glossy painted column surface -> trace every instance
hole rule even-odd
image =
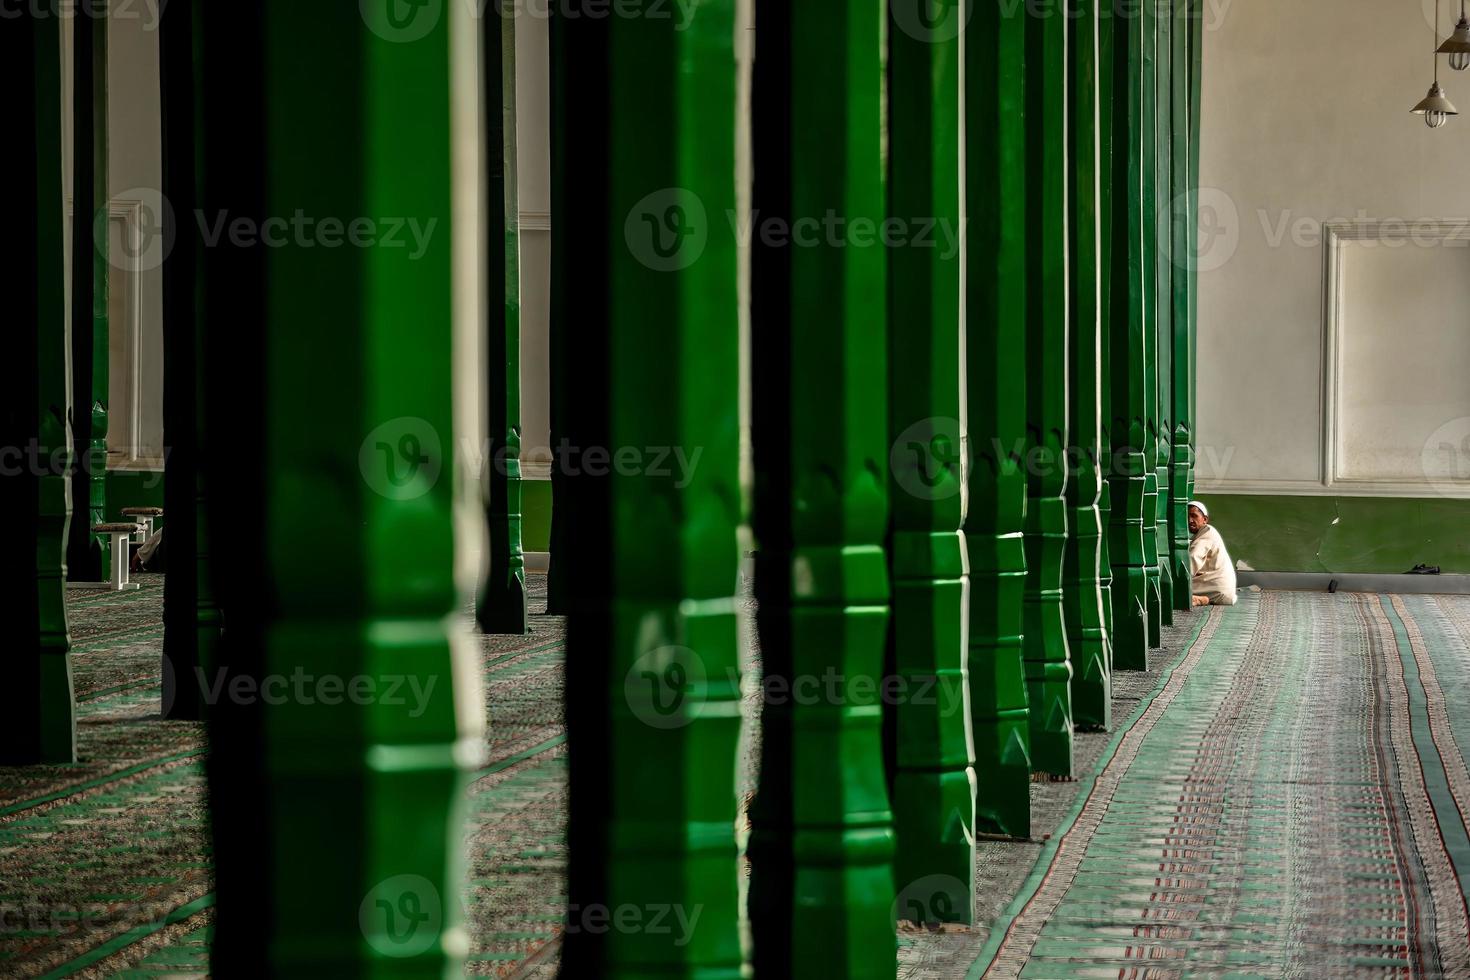
[[[975,779],[967,686],[969,576],[964,534],[964,350],[961,319],[963,266],[957,238],[951,247],[889,249],[889,322],[905,326],[889,335],[890,533],[889,558],[893,589],[890,667],[902,696],[885,701],[894,733],[890,777],[896,837],[895,878],[900,896],[897,918],[922,922],[970,922],[973,907]],[[944,228],[961,228],[962,35],[932,37],[896,28],[889,35],[889,94],[890,102],[889,215],[907,226],[929,218]],[[910,16],[923,11],[943,21],[960,16],[962,0],[894,0],[890,24],[925,23]]]
[[[590,909],[667,908],[697,921],[687,939],[676,930],[569,928],[563,945],[562,974],[571,977],[739,978],[745,967],[739,933],[736,768],[741,717],[737,583],[742,522],[739,468],[737,239],[728,217],[736,206],[735,136],[736,122],[735,1],[707,3],[683,30],[672,19],[571,17],[553,7],[556,199],[581,231],[560,243],[552,283],[564,337],[576,347],[562,363],[564,434],[582,452],[558,489],[558,511],[575,513],[577,534],[564,543],[570,610],[566,713],[571,769],[569,912],[580,925]],[[667,459],[655,463],[645,447],[667,447],[694,463],[686,472]]]
[[[26,465],[0,482],[0,502],[9,516],[9,540],[0,553],[0,620],[5,638],[0,659],[5,681],[0,690],[0,764],[70,764],[77,758],[70,646],[64,601],[65,551],[71,506],[69,475],[73,457],[68,412],[64,253],[65,196],[62,184],[62,128],[60,22],[55,16],[19,13],[0,24],[0,78],[11,97],[6,117],[15,140],[0,160],[0,178],[10,195],[11,232],[1,247],[9,274],[6,305],[11,321],[0,391],[0,446],[20,448]]]
[[[1163,589],[1159,561],[1159,469],[1160,465],[1158,324],[1159,310],[1158,270],[1159,266],[1158,203],[1156,194],[1158,155],[1157,123],[1158,59],[1155,10],[1158,0],[1143,3],[1140,24],[1141,75],[1140,122],[1135,138],[1141,142],[1140,198],[1142,255],[1140,271],[1142,296],[1141,321],[1143,352],[1143,439],[1142,444],[1145,486],[1143,512],[1144,560],[1149,586],[1149,601],[1147,611],[1148,647],[1158,647],[1161,641]]]
[[[108,99],[108,2],[101,0],[78,8],[80,15],[73,17],[72,153],[71,322],[71,371],[74,408],[72,422],[77,465],[71,479],[76,518],[70,526],[67,554],[68,577],[73,581],[97,582],[107,579],[111,547],[109,538],[93,534],[92,526],[114,519],[106,513],[106,472],[109,417],[110,347],[108,286],[109,280]]]
[[[482,16],[485,85],[483,101],[487,178],[485,197],[488,228],[486,246],[487,323],[485,384],[486,430],[491,454],[482,462],[488,544],[484,578],[477,601],[477,619],[484,633],[521,634],[528,632],[524,553],[522,549],[520,383],[520,284],[516,149],[515,22],[511,6],[504,15]]]
[[[895,973],[894,834],[882,758],[882,706],[878,690],[889,622],[889,584],[883,542],[888,528],[888,439],[885,250],[819,236],[809,246],[756,234],[752,259],[752,398],[759,639],[767,693],[763,707],[760,783],[751,811],[749,911],[757,976],[893,977]],[[753,208],[763,221],[809,225],[831,213],[846,220],[886,215],[883,184],[883,31],[886,5],[879,0],[850,0],[822,5],[759,0],[754,17],[760,29],[752,105],[754,164]],[[811,689],[822,677],[837,678],[813,698],[779,694]]]
[[[172,206],[155,220],[172,220],[169,240],[174,243],[163,257],[164,309],[164,434],[166,447],[164,505],[168,529],[169,574],[165,577],[162,716],[173,719],[200,719],[206,702],[194,671],[214,668],[222,623],[211,576],[206,486],[203,459],[210,441],[203,410],[202,320],[196,314],[203,263],[197,222],[189,219],[197,207],[198,146],[203,123],[198,117],[193,4],[176,2],[161,11],[159,28],[163,153],[163,194]],[[151,259],[147,251],[137,256],[124,255],[118,265]]]
[[[200,199],[204,214],[245,221],[263,236],[235,235],[204,251],[210,444],[232,450],[209,458],[211,537],[232,541],[230,560],[213,564],[225,621],[220,672],[211,675],[209,776],[218,899],[210,968],[217,976],[441,976],[458,972],[468,941],[459,922],[464,774],[483,754],[483,707],[452,566],[451,215],[477,207],[474,200],[450,203],[450,85],[475,87],[475,70],[450,69],[450,17],[394,21],[380,8],[271,1],[249,9],[199,2],[203,105],[204,133]]]
[[[1187,176],[1188,200],[1186,215],[1186,246],[1189,259],[1187,277],[1188,338],[1190,349],[1187,366],[1187,417],[1194,423],[1197,408],[1198,264],[1200,163],[1202,46],[1202,0],[1186,0],[1187,30],[1188,90],[1187,94],[1189,145]],[[1190,434],[1192,459],[1190,498],[1194,495],[1194,482],[1199,470],[1197,430],[1192,428]],[[1222,474],[1212,472],[1211,476],[1218,479]]]
[[[996,4],[975,5],[964,34],[965,174],[968,244],[966,271],[966,402],[969,440],[968,503],[964,529],[971,576],[969,658],[972,729],[976,755],[978,829],[1021,839],[1030,835],[1030,721],[1022,651],[1026,559],[1024,545],[1026,478],[1022,465],[1026,434],[1026,238],[1025,18],[1006,16]]]
[[[1065,628],[1062,576],[1069,521],[1066,495],[1068,479],[1068,284],[1067,17],[1025,15],[1027,37],[1026,56],[1027,210],[1031,232],[1027,240],[1027,420],[1026,437],[1027,505],[1025,535],[1027,569],[1024,648],[1030,709],[1032,771],[1055,776],[1071,776],[1073,724],[1071,689],[1073,674]]]
[[[1110,419],[1110,495],[1109,554],[1114,571],[1113,664],[1118,669],[1144,669],[1148,644],[1149,605],[1153,600],[1146,572],[1150,551],[1145,547],[1144,518],[1146,506],[1145,337],[1143,326],[1143,227],[1139,175],[1142,169],[1141,117],[1142,113],[1142,18],[1136,15],[1111,17],[1114,95],[1112,117],[1112,211],[1109,321]]]
[[[1173,412],[1173,229],[1172,64],[1172,0],[1160,0],[1151,4],[1155,29],[1156,70],[1154,135],[1156,150],[1154,190],[1155,218],[1152,226],[1156,242],[1155,307],[1155,351],[1157,396],[1155,406],[1156,429],[1155,468],[1158,492],[1156,500],[1156,544],[1160,581],[1160,616],[1162,625],[1172,625],[1174,602],[1171,515],[1174,492],[1172,460]]]
[[[1112,327],[1114,228],[1114,183],[1113,132],[1116,92],[1114,76],[1114,13],[1112,4],[1102,3],[1095,7],[1097,58],[1097,106],[1096,138],[1098,155],[1097,195],[1098,257],[1097,261],[1099,328],[1099,458],[1100,492],[1098,505],[1100,530],[1099,573],[1108,669],[1111,681],[1113,666],[1114,602],[1111,554],[1112,488]]]
[[[1066,22],[1068,37],[1068,251],[1069,327],[1067,353],[1069,380],[1069,461],[1072,467],[1067,488],[1069,527],[1064,565],[1063,592],[1067,637],[1074,673],[1072,684],[1074,719],[1078,726],[1105,730],[1110,724],[1111,685],[1100,573],[1102,526],[1098,505],[1102,484],[1100,465],[1101,361],[1101,239],[1098,130],[1099,76],[1096,0],[1072,0]]]
[[[1192,595],[1188,551],[1190,539],[1187,523],[1187,506],[1193,492],[1193,416],[1191,400],[1193,349],[1189,296],[1193,253],[1190,238],[1189,206],[1193,193],[1190,181],[1190,156],[1194,149],[1190,126],[1190,73],[1188,0],[1171,0],[1170,142],[1171,148],[1171,183],[1170,208],[1172,246],[1170,250],[1171,298],[1172,306],[1170,392],[1173,427],[1171,435],[1171,505],[1169,519],[1172,543],[1171,561],[1174,583],[1174,606],[1178,609],[1189,609]]]

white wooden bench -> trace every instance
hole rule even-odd
[[[128,540],[142,529],[143,525],[135,523],[100,523],[93,526],[93,532],[100,535],[107,535],[111,541],[111,576],[108,582],[67,582],[67,588],[119,591],[130,591],[140,588],[139,584],[130,582],[129,575],[130,550],[128,546]]]

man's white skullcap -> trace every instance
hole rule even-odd
[[[1197,508],[1205,518],[1209,518],[1209,513],[1205,504],[1197,500],[1191,500],[1188,505],[1190,507]]]

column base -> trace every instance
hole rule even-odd
[[[1071,693],[1072,671],[1070,664],[1065,662],[1048,662],[1042,665],[1028,662],[1028,697],[1030,702],[1031,738],[1031,769],[1033,773],[1069,778],[1073,775],[1073,722],[1071,710]],[[1034,666],[1043,666],[1040,671],[1033,671]]]
[[[953,923],[971,924],[973,916],[975,797],[976,777],[972,768],[961,771],[937,773],[900,772],[893,783],[893,807],[897,837],[894,868],[898,895],[895,918],[920,924]]]
[[[1114,577],[1119,586],[1115,591],[1115,604],[1111,640],[1112,664],[1115,669],[1132,670],[1143,670],[1147,668],[1148,631],[1148,603],[1149,589],[1145,567],[1138,566],[1115,566]]]
[[[1022,840],[1029,839],[1031,834],[1030,785],[1030,753],[1029,708],[1002,711],[999,718],[976,722],[974,728],[977,759],[995,760],[986,766],[977,765],[977,785],[975,799],[977,832]]]
[[[1102,627],[1082,629],[1077,641],[1072,648],[1072,659],[1076,675],[1073,682],[1072,701],[1075,728],[1085,730],[1107,730],[1111,725],[1111,685],[1106,636]]]
[[[518,572],[507,581],[483,592],[477,605],[477,623],[482,633],[494,635],[523,635],[529,632],[527,592],[524,581],[524,573]]]
[[[1153,566],[1146,569],[1148,581],[1147,638],[1148,648],[1157,648],[1161,646],[1161,608],[1162,598],[1160,576],[1157,566]]]

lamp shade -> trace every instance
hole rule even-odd
[[[1439,46],[1436,53],[1448,55],[1450,64],[1453,69],[1462,71],[1470,66],[1470,19],[1462,15],[1453,34]]]
[[[1449,116],[1458,114],[1457,110],[1446,96],[1440,84],[1436,81],[1431,87],[1426,97],[1417,104],[1411,111],[1417,114],[1425,115],[1431,119],[1436,118],[1442,121]]]

